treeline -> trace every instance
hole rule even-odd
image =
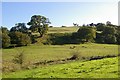
[[[58,44],[77,44],[81,43],[92,42],[106,44],[120,44],[120,26],[115,26],[114,24],[114,26],[111,24],[107,24],[99,23],[95,26],[83,26],[79,28],[77,32],[71,33],[57,33],[49,34],[48,33],[49,37],[45,43],[43,44],[55,44],[53,45]]]
[[[90,42],[102,43],[113,44],[120,44],[120,26],[114,25],[110,23],[112,22],[107,21],[106,24],[102,23],[92,24],[94,23],[92,23],[88,25],[84,25],[79,28],[77,32],[71,33],[58,33],[48,34],[45,36],[49,36],[43,44],[74,44]],[[50,22],[49,19],[43,16],[39,15],[34,15],[30,18],[32,19],[26,24],[30,26],[28,29],[25,24],[26,23],[18,23],[13,27],[9,30],[7,28],[3,27],[0,28],[1,32],[0,33],[2,38],[1,38],[2,43],[2,47],[4,48],[11,47],[22,46],[26,46],[32,43],[35,43],[37,38],[41,38],[47,33]],[[37,37],[31,34],[34,32],[38,32],[39,34],[39,36]]]

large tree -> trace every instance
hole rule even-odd
[[[33,17],[32,15],[30,22],[28,22],[28,25],[30,25],[30,29],[32,32],[37,31],[35,32],[39,32],[41,38],[48,30],[48,26],[50,23],[49,19],[43,16],[39,15],[34,15]]]
[[[96,36],[96,30],[94,28],[90,27],[80,27],[77,33],[78,33],[78,39],[79,37],[80,41],[85,42],[89,42],[93,41]]]

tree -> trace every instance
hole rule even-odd
[[[103,31],[102,34],[103,38],[104,36],[104,41],[105,43],[109,43],[112,44],[117,42],[116,38],[115,34],[116,36],[116,31],[114,27],[106,26]]]
[[[18,31],[24,33],[28,33],[28,29],[25,24],[26,23],[19,23],[15,24],[15,26],[11,28],[10,32],[13,32]]]
[[[109,26],[105,26],[107,27],[104,27],[102,34],[106,35],[110,34],[115,35],[116,33],[116,32],[115,28]]]
[[[28,22],[28,25],[30,25],[30,29],[33,33],[35,31],[39,32],[41,38],[48,30],[48,26],[50,23],[49,19],[43,16],[39,15],[34,15],[33,17],[32,15],[30,22]]]
[[[27,34],[20,32],[11,32],[10,35],[11,40],[11,44],[17,44],[17,46],[26,46],[31,43],[31,39],[30,38]]]
[[[2,38],[0,38],[2,42],[2,47],[5,48],[10,46],[10,37],[8,36],[9,32],[9,30],[5,27],[1,27],[0,29],[1,33],[0,31],[0,37]]]
[[[9,38],[8,34],[4,33],[2,33],[2,47],[5,48],[10,46],[10,36]]]
[[[2,25],[0,29],[2,32],[3,33],[9,34],[9,30],[5,27],[2,27]]]
[[[96,36],[96,32],[95,29],[94,29],[90,27],[81,27],[80,29],[79,27],[78,34],[79,36],[77,37],[81,40],[80,41],[84,42],[88,42],[93,41]]]
[[[102,23],[97,23],[99,24],[96,24],[97,31],[103,31],[106,26],[106,25]]]

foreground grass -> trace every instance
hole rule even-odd
[[[3,74],[3,78],[118,78],[118,59],[117,57],[115,58],[107,58],[99,60],[88,61],[84,62],[77,61],[65,64],[50,65],[49,66],[35,69],[22,71],[18,72],[14,72],[9,74]]]

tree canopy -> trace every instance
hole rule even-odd
[[[43,16],[39,15],[34,15],[33,17],[32,15],[30,22],[28,22],[28,25],[30,25],[30,29],[32,32],[36,32],[34,31],[39,32],[41,38],[48,30],[48,26],[50,23],[49,19]]]

